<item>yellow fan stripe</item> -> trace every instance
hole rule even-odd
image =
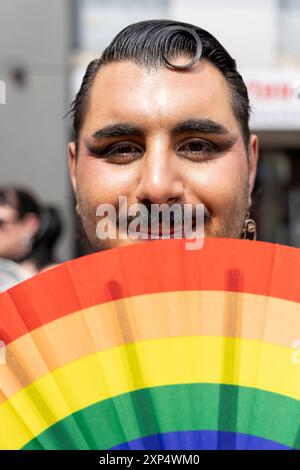
[[[117,347],[93,354],[73,362],[41,378],[16,394],[9,400],[0,405],[0,448],[20,448],[54,423],[79,410],[92,404],[118,395],[147,387],[154,387],[172,384],[189,383],[220,383],[257,388],[300,400],[300,366],[293,362],[293,351],[289,348],[254,340],[245,340],[221,337],[202,337],[181,337],[149,340]]]

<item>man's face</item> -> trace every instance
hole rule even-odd
[[[69,144],[69,162],[72,184],[74,189],[83,226],[90,243],[95,250],[140,242],[148,240],[114,239],[99,240],[95,231],[99,219],[96,215],[97,206],[104,203],[113,204],[118,214],[119,196],[127,196],[128,206],[135,203],[176,204],[203,204],[209,216],[205,223],[205,237],[240,237],[247,209],[251,204],[251,194],[255,179],[257,156],[257,137],[252,135],[249,143],[248,160],[239,123],[233,113],[230,90],[224,76],[210,63],[202,59],[197,65],[188,70],[181,71],[164,67],[150,71],[129,61],[114,63],[102,67],[96,76],[90,91],[86,116],[81,130],[76,160],[74,143]]]

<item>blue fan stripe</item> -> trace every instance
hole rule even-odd
[[[182,431],[157,434],[133,440],[111,448],[111,450],[200,450],[291,450],[291,448],[276,442],[255,436],[240,433],[226,432],[207,430],[201,430],[197,431]]]

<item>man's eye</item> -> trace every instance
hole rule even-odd
[[[143,149],[136,145],[131,143],[123,143],[111,146],[110,146],[102,152],[102,156],[107,158],[109,162],[117,162],[115,163],[122,162],[127,163],[139,158],[143,155]]]
[[[204,159],[208,156],[217,153],[218,151],[217,147],[211,143],[202,140],[196,139],[198,140],[192,140],[183,144],[178,147],[177,151],[193,158],[200,159],[198,160]]]

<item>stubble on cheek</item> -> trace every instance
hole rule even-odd
[[[248,177],[239,176],[235,179],[233,174],[233,176],[228,184],[228,188],[224,187],[223,195],[218,197],[219,201],[218,204],[213,206],[212,219],[207,225],[205,229],[205,236],[210,237],[235,238],[240,238],[241,236],[248,205],[249,186]]]
[[[222,216],[220,218],[220,232],[222,237],[233,238],[240,238],[242,231],[247,210],[248,195],[249,189],[248,180],[247,180],[232,197],[229,202],[224,208]]]
[[[80,191],[77,194],[77,202],[79,210],[79,215],[85,237],[86,237],[92,249],[97,250],[104,249],[101,245],[102,240],[98,239],[96,232],[96,222],[97,224],[96,215],[96,210],[97,206],[93,204],[90,195],[86,194],[82,195]]]

